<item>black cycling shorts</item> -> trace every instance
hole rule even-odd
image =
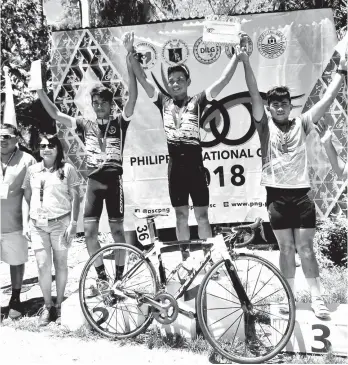
[[[285,189],[266,187],[267,193],[267,207],[271,226],[273,230],[292,228],[316,228],[316,214],[315,205],[311,198],[307,194],[310,190],[309,188],[289,189]]]
[[[103,207],[103,201],[105,200],[109,221],[118,221],[124,217],[124,198],[122,176],[115,174],[110,174],[106,177],[101,178],[88,178],[87,183],[86,197],[84,211],[84,221],[99,221]]]
[[[209,205],[209,193],[206,172],[202,162],[193,162],[184,158],[170,158],[168,166],[168,174],[169,192],[172,206],[175,207],[185,206],[189,205],[189,196],[191,196],[193,206],[201,207]]]

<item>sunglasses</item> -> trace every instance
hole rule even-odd
[[[47,146],[49,150],[50,149],[54,149],[56,146],[54,144],[48,143],[50,144],[40,144],[39,146],[40,150],[42,150],[46,149]]]
[[[8,140],[16,137],[14,136],[16,135],[5,134],[4,135],[0,135],[0,139],[4,140]]]

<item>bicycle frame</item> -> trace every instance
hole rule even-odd
[[[188,274],[185,281],[173,296],[176,301],[182,297],[198,275],[204,268],[211,258],[211,248],[213,247],[219,251],[225,261],[226,269],[234,287],[245,313],[251,314],[252,308],[250,301],[239,278],[229,252],[224,241],[221,233],[214,238],[193,240],[166,242],[161,242],[158,238],[155,226],[154,218],[147,218],[152,246],[149,250],[144,253],[144,259],[151,261],[151,256],[157,255],[158,263],[158,271],[160,280],[161,290],[164,291],[168,281],[178,272],[178,267],[171,272],[169,278],[167,279],[162,259],[162,254],[166,251],[173,252],[178,251],[183,249],[188,246],[194,246],[205,251],[205,257],[198,268],[193,268],[191,273]],[[129,296],[151,305],[158,309],[162,308],[160,304],[145,294],[142,294],[140,298],[127,292]],[[135,265],[124,275],[124,278],[131,278],[132,274],[141,266],[141,260]],[[185,310],[179,307],[179,312],[191,318],[195,317],[194,313]]]

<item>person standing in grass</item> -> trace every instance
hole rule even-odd
[[[36,160],[28,153],[19,150],[18,145],[19,133],[16,127],[12,124],[1,124],[0,129],[1,155],[0,187],[1,203],[1,228],[0,251],[0,260],[10,265],[10,271],[12,290],[12,294],[9,303],[9,317],[12,319],[17,319],[21,317],[23,313],[23,309],[20,299],[20,294],[24,276],[25,264],[28,260],[28,241],[29,237],[28,232],[28,206],[26,202],[23,198],[24,192],[22,185],[24,179],[27,171],[30,166],[36,163]]]
[[[44,326],[55,320],[59,325],[61,314],[61,305],[64,299],[64,295],[68,274],[67,260],[68,256],[68,250],[75,235],[80,204],[79,193],[79,186],[80,182],[75,168],[70,164],[65,162],[62,144],[56,135],[41,135],[39,141],[40,154],[42,161],[30,167],[23,182],[24,196],[30,208],[30,232],[32,247],[35,253],[38,269],[39,284],[42,291],[45,303],[39,318],[39,325]],[[57,296],[55,306],[53,305],[51,293],[52,287],[52,276],[51,272],[52,258],[55,270]]]
[[[271,226],[279,244],[280,252],[280,269],[294,291],[296,265],[295,264],[295,249],[297,249],[302,264],[302,268],[310,289],[311,297],[311,306],[316,316],[321,319],[326,319],[330,317],[330,313],[324,302],[320,286],[318,263],[313,248],[313,242],[316,224],[315,204],[308,194],[311,188],[308,171],[308,163],[306,149],[306,137],[314,130],[314,126],[324,115],[338,94],[344,77],[347,73],[347,60],[341,56],[340,64],[336,73],[322,98],[309,110],[298,117],[291,119],[290,114],[292,107],[289,89],[284,86],[275,87],[267,92],[267,115],[246,50],[243,46],[237,56],[242,62],[244,67],[246,83],[251,96],[253,120],[260,138],[262,157],[262,172],[261,185],[265,186],[267,191],[267,205]]]

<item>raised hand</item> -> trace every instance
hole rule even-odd
[[[332,134],[331,129],[327,124],[320,121],[315,126],[315,128],[319,135],[322,143],[326,143],[330,142],[332,138]]]
[[[128,53],[132,53],[134,50],[134,32],[128,32],[123,35],[123,44],[126,49]]]
[[[338,67],[339,69],[347,71],[348,65],[348,49],[346,49],[346,51],[344,55],[341,55],[339,67]]]

